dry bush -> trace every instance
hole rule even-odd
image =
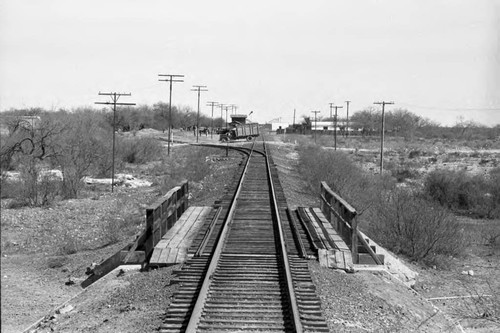
[[[377,217],[371,232],[375,240],[398,254],[403,254],[416,261],[432,261],[436,256],[459,255],[463,248],[463,234],[457,221],[449,214],[448,210],[426,200],[414,192],[403,189],[398,189],[387,193],[381,199],[377,207]]]
[[[386,162],[384,169],[389,171],[391,175],[396,181],[396,182],[401,183],[408,179],[414,179],[418,177],[418,173],[417,172],[412,166],[413,163],[406,163],[402,164],[394,162],[388,162],[387,164]]]
[[[312,191],[318,192],[319,185],[321,181],[325,181],[331,188],[331,189],[353,205],[362,217],[360,222],[365,223],[369,223],[376,200],[382,192],[393,188],[395,184],[393,180],[389,177],[384,176],[382,177],[364,173],[352,160],[349,155],[339,151],[325,151],[320,147],[313,145],[302,145],[298,147],[299,155],[299,164],[300,172],[310,186]]]
[[[53,177],[49,174],[44,174],[40,163],[28,156],[23,156],[25,163],[20,168],[20,180],[14,180],[2,181],[2,198],[10,198],[14,199],[9,204],[9,208],[16,208],[28,206],[32,207],[39,206],[46,206],[51,204],[62,194],[62,184],[61,180]]]
[[[81,246],[80,242],[77,237],[68,230],[63,230],[56,236],[59,241],[56,252],[57,255],[62,256],[68,255],[76,253],[81,250]]]
[[[142,137],[120,137],[117,141],[117,154],[122,161],[129,163],[133,163],[137,164],[146,163],[157,160],[160,154],[163,150],[162,143],[158,140],[154,138]]]
[[[500,326],[500,293],[498,289],[494,288],[489,281],[485,281],[486,287],[480,290],[476,287],[474,283],[464,283],[464,288],[467,290],[470,297],[464,298],[462,305],[463,306],[456,310],[456,315],[463,318],[483,320]]]
[[[211,169],[210,165],[207,161],[207,156],[213,155],[214,153],[221,154],[222,151],[225,154],[224,150],[210,149],[199,147],[186,147],[188,148],[175,150],[172,155],[173,156],[163,158],[161,162],[155,165],[154,173],[158,176],[158,182],[160,185],[160,192],[163,194],[167,192],[187,178],[191,183],[196,183],[201,181],[210,174]]]
[[[67,256],[62,255],[64,256],[59,256],[49,257],[47,260],[47,267],[50,268],[54,269],[55,268],[59,268],[64,266],[68,260]]]
[[[129,237],[135,234],[139,231],[141,225],[144,221],[144,217],[140,213],[140,207],[135,203],[130,201],[129,197],[123,196],[115,200],[113,209],[103,218],[103,222],[101,226],[103,245],[108,245],[116,243],[127,237]]]
[[[485,245],[490,247],[492,252],[495,253],[500,253],[500,222],[498,222],[496,226],[492,225],[489,225],[484,227],[480,229],[481,235],[480,235],[482,243]]]
[[[426,200],[416,193],[396,188],[393,177],[367,174],[354,164],[349,155],[340,152],[326,151],[315,145],[301,145],[299,149],[299,162],[301,174],[316,192],[321,181],[326,181],[333,191],[337,193],[355,207],[360,215],[361,226],[366,229],[375,240],[398,254],[403,254],[415,260],[429,262],[443,256],[458,254],[462,248],[462,234],[456,221],[450,217],[448,210]]]
[[[424,182],[424,192],[427,196],[441,205],[452,209],[460,213],[464,213],[483,218],[494,218],[500,216],[500,172],[495,169],[490,174],[490,181],[479,175],[470,175],[463,171],[443,170],[437,170],[428,174]]]

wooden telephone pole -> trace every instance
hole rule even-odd
[[[395,103],[393,102],[389,102],[383,101],[381,102],[374,102],[374,104],[381,105],[382,105],[382,115],[381,134],[381,143],[380,162],[380,173],[382,176],[383,170],[383,162],[384,146],[384,142],[385,122],[385,105],[391,105]]]
[[[351,101],[347,100],[349,101],[345,101],[346,103],[347,108],[346,112],[347,111],[346,128],[346,137],[349,136],[349,106]]]
[[[199,125],[200,107],[200,95],[201,91],[208,91],[207,86],[198,85],[194,85],[193,88],[195,88],[190,90],[193,91],[197,91],[198,93],[198,103],[197,114],[196,137],[196,141],[198,144],[199,132]]]
[[[333,104],[335,103],[329,103],[330,105],[330,110],[333,108],[335,108],[335,112],[333,120],[334,124],[334,150],[337,150],[337,111],[339,108],[343,108],[343,106],[337,106]],[[330,117],[331,115],[331,110],[330,112]]]
[[[111,102],[95,102],[95,104],[108,105],[113,105],[113,128],[112,151],[112,173],[111,192],[113,192],[114,185],[115,163],[115,139],[116,125],[115,127],[116,119],[116,105],[123,106],[130,106],[137,105],[134,103],[128,103],[118,102],[118,99],[122,96],[131,96],[131,93],[115,93],[117,92],[103,93],[99,92],[99,96],[110,96],[112,100]]]
[[[213,138],[213,127],[214,129],[213,120],[214,106],[218,106],[218,102],[217,102],[209,101],[211,102],[207,102],[207,106],[211,106],[212,107],[211,110],[211,129],[210,134],[211,132],[211,138]]]
[[[315,114],[315,125],[314,138],[316,144],[316,140],[317,124],[317,113],[319,113],[322,111],[310,111]]]
[[[167,155],[171,154],[170,153],[171,134],[172,122],[172,83],[175,82],[184,82],[182,78],[184,77],[184,75],[162,74],[158,74],[158,76],[163,77],[169,77],[166,79],[159,79],[159,81],[168,82],[170,82],[169,97],[169,117],[168,138],[168,146]],[[163,114],[163,118],[165,119],[164,112]]]

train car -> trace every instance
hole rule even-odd
[[[229,128],[225,129],[220,135],[220,141],[226,142],[231,140],[246,139],[248,142],[259,136],[259,123],[247,123],[243,124],[232,122]]]

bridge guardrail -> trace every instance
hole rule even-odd
[[[168,191],[164,196],[160,198],[153,204],[146,208],[146,238],[144,246],[146,254],[146,258],[151,254],[155,246],[166,232],[171,228],[182,214],[188,207],[188,181],[184,181],[184,182]]]
[[[112,256],[94,268],[92,273],[86,280],[81,283],[81,287],[85,288],[113,270],[120,265],[125,264],[144,264],[147,259],[151,254],[155,246],[166,232],[173,226],[178,219],[188,207],[188,200],[189,192],[188,181],[184,181],[180,185],[173,188],[146,209],[146,229],[137,237],[135,241],[129,244]]]
[[[320,195],[321,201],[320,208],[323,213],[340,235],[346,244],[351,248],[351,252],[354,264],[359,264],[358,245],[358,241],[362,246],[373,259],[377,265],[383,265],[383,263],[370,246],[357,228],[357,211],[347,201],[340,197],[337,193],[333,192],[326,182],[322,181],[321,184]]]
[[[345,242],[350,247],[354,263],[357,263],[358,258],[357,247],[358,242],[357,221],[356,217],[357,215],[355,208],[333,191],[326,182],[322,181],[321,183],[320,196],[321,199],[320,208],[325,216],[330,222]]]

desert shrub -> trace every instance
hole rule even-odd
[[[408,179],[416,178],[416,172],[413,168],[409,163],[401,163],[393,162],[389,161],[391,162],[386,163],[384,169],[389,171],[391,175],[396,181],[396,182],[401,183]]]
[[[413,150],[409,153],[408,158],[411,159],[418,157],[422,155],[422,152],[419,150]]]
[[[441,170],[437,170],[428,174],[424,182],[424,192],[427,196],[441,205],[455,210],[460,213],[465,213],[476,216],[481,217],[493,218],[499,214],[500,200],[500,176],[498,176],[494,170],[490,175],[490,181],[479,175],[469,175],[463,171]]]
[[[447,209],[428,201],[414,192],[403,189],[398,189],[386,193],[380,200],[376,210],[376,221],[370,231],[374,239],[398,254],[403,254],[416,261],[426,261],[440,255],[454,255],[459,254],[462,248],[462,233],[457,221],[451,217]]]
[[[309,185],[312,191],[317,192],[321,181],[325,181],[331,188],[335,192],[345,199],[354,206],[362,218],[360,222],[365,223],[369,223],[371,217],[375,202],[382,192],[392,188],[396,185],[390,176],[377,176],[363,172],[355,163],[348,154],[339,151],[325,150],[315,145],[301,145],[298,147],[299,155],[299,171]]]
[[[153,138],[141,137],[121,137],[118,141],[117,148],[117,154],[122,161],[129,163],[145,163],[157,160],[163,149],[161,142]]]
[[[143,217],[140,213],[138,206],[129,200],[125,195],[124,197],[120,197],[114,202],[114,206],[110,213],[103,217],[103,222],[101,226],[102,238],[104,245],[114,244],[118,242],[122,239],[136,234],[140,226],[143,221]]]
[[[494,323],[497,328],[500,326],[500,292],[490,281],[486,280],[486,286],[479,288],[472,281],[463,281],[464,288],[471,297],[467,297],[460,306],[455,309],[454,314],[463,318],[479,319],[487,322]]]
[[[66,263],[68,260],[68,258],[67,257],[63,255],[64,256],[54,256],[47,259],[47,267],[52,269],[57,268],[63,267]]]
[[[489,216],[493,218],[500,218],[500,167],[496,167],[489,172],[489,192],[488,198],[491,203],[490,208]]]
[[[20,188],[18,182],[19,181],[5,179],[3,176],[0,181],[0,198],[3,199],[16,198],[20,197]]]
[[[105,221],[102,226],[102,230],[104,241],[106,245],[110,244],[114,244],[120,241],[122,237],[122,233],[123,229],[126,225],[125,220],[118,217],[116,217]]]
[[[63,174],[63,189],[64,199],[77,198],[83,185],[81,179],[85,176],[97,173],[100,167],[101,160],[109,161],[106,157],[110,154],[108,140],[110,135],[106,129],[101,127],[102,117],[98,117],[95,113],[87,112],[80,112],[68,115],[64,119],[60,119],[65,129],[59,135],[59,139],[57,148],[58,154],[52,159],[53,165],[61,170]]]
[[[450,217],[447,209],[428,201],[419,194],[403,189],[398,189],[395,185],[394,179],[390,176],[373,175],[362,171],[347,155],[340,152],[328,151],[313,145],[300,145],[299,149],[299,163],[301,176],[308,182],[313,191],[317,191],[320,181],[326,181],[333,190],[355,207],[359,214],[359,220],[361,228],[365,229],[375,240],[396,253],[405,255],[415,260],[429,262],[439,257],[460,253],[462,246],[462,234],[455,220]]]
[[[395,178],[398,183],[404,182],[405,180],[410,179],[416,178],[416,171],[411,168],[411,167],[404,165],[400,165],[393,169],[391,171],[391,175]]]
[[[200,183],[210,174],[211,168],[210,163],[207,162],[207,156],[210,156],[214,154],[226,154],[222,150],[202,148],[203,147],[187,147],[185,148],[179,149],[174,152],[175,156],[163,157],[161,161],[156,163],[152,171],[157,177],[156,181],[159,185],[160,193],[164,194],[174,187],[178,185],[184,180],[189,180],[190,184],[190,189],[193,190],[196,183]]]
[[[56,251],[56,255],[63,256],[72,254],[77,253],[80,249],[80,243],[76,236],[71,234],[69,231],[61,232],[59,236],[58,234],[58,239],[60,240]]]
[[[50,174],[43,172],[42,167],[37,161],[36,159],[31,159],[29,156],[25,158],[25,164],[20,167],[20,177],[19,181],[12,181],[10,188],[12,191],[10,194],[14,200],[10,203],[10,208],[14,208],[26,206],[46,206],[52,204],[61,193],[62,189],[62,184],[60,179],[55,178]]]

